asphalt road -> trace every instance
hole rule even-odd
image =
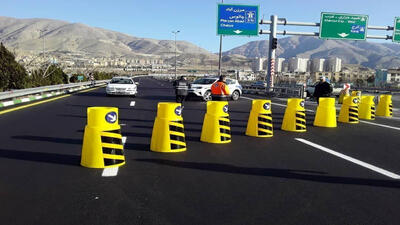
[[[141,77],[138,98],[106,97],[104,88],[77,94],[51,102],[0,115],[0,171],[4,171],[0,179],[0,217],[3,224],[258,224],[400,224],[400,181],[391,177],[400,174],[400,120],[379,118],[372,123],[338,124],[338,128],[318,128],[312,126],[313,112],[307,112],[307,133],[293,133],[280,130],[285,101],[273,98],[274,138],[255,138],[244,135],[251,104],[250,98],[261,98],[249,95],[236,102],[229,102],[232,134],[232,143],[221,145],[203,143],[199,141],[206,103],[198,101],[187,101],[183,111],[187,148],[186,152],[174,154],[156,153],[149,151],[149,147],[157,103],[161,101],[174,101],[174,93],[169,83]],[[102,177],[102,169],[90,169],[79,166],[84,126],[86,122],[86,109],[90,106],[118,106],[123,136],[127,137],[125,148],[126,165],[120,168],[116,177]],[[352,158],[339,157],[295,139],[304,140]],[[315,103],[306,103],[307,110],[315,110]],[[132,108],[129,101],[136,101],[136,105]]]

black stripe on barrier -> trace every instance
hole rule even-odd
[[[258,130],[258,135],[272,135],[272,132],[267,133],[269,132],[267,132]]]
[[[371,107],[371,110],[375,110],[375,107]]]
[[[229,137],[221,136],[221,141],[228,141],[232,139]]]
[[[181,136],[170,134],[170,139],[173,140],[183,142],[185,142],[185,137],[183,136]]]
[[[114,144],[118,144],[122,145],[122,139],[111,137],[101,136],[101,142],[104,143]]]
[[[359,121],[358,118],[349,117],[349,122],[355,122]]]
[[[271,126],[261,125],[263,124],[258,124],[258,128],[269,130],[272,130],[272,127]]]
[[[298,120],[296,118],[296,123],[299,124],[301,124],[306,125],[306,121]]]
[[[260,115],[267,116],[271,116],[273,114],[269,113],[267,114],[258,114]]]
[[[104,165],[107,166],[119,164],[124,162],[124,160],[116,159],[110,159],[104,158]]]
[[[392,108],[389,108],[389,111],[392,112],[393,111]]]
[[[349,109],[350,114],[351,112],[354,113],[358,113],[358,109],[350,108]]]
[[[306,119],[306,116],[301,114],[296,113],[296,116],[297,118]]]
[[[184,145],[182,145],[171,143],[170,148],[171,146],[171,150],[176,150],[184,148],[186,148],[186,146]]]
[[[171,121],[173,122],[183,124],[183,120],[179,120],[177,121]]]
[[[170,125],[169,126],[169,130],[172,131],[183,133],[184,133],[184,129],[185,128],[176,126]]]
[[[296,130],[305,130],[307,128],[300,126],[296,125]]]
[[[104,132],[113,133],[117,134],[121,134],[121,130],[119,129],[117,130],[103,131]]]
[[[219,125],[224,126],[228,126],[229,127],[230,126],[230,122],[221,120],[219,120]]]
[[[104,154],[119,155],[124,155],[124,151],[121,149],[109,148],[103,147],[102,150],[103,148],[103,152]]]
[[[272,123],[272,120],[271,119],[267,119],[262,117],[258,117],[258,121],[269,123]]]
[[[222,128],[220,128],[220,133],[229,134],[230,134],[230,130]]]

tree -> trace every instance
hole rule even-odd
[[[17,62],[15,61],[15,57],[10,51],[6,49],[4,45],[1,42],[0,49],[0,90],[18,89],[25,88],[27,79],[27,73],[24,67]]]
[[[374,83],[375,81],[375,76],[373,75],[369,77],[368,76],[367,81],[369,83]]]

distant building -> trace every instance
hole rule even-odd
[[[293,57],[289,59],[289,72],[295,72],[302,73],[307,72],[308,63],[309,59],[305,58],[301,58]]]
[[[342,69],[342,60],[340,58],[334,57],[336,58],[330,58],[325,62],[327,62],[326,65],[325,71],[330,72],[340,72]]]
[[[311,60],[310,71],[310,72],[314,73],[315,72],[323,72],[324,70],[324,65],[326,60],[322,58],[314,58]]]
[[[254,59],[253,58],[252,68],[253,72],[265,71],[266,69],[266,58],[258,57]]]
[[[275,62],[275,72],[279,73],[283,72],[283,69],[285,58],[277,58]]]

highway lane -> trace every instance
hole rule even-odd
[[[273,104],[274,137],[265,139],[244,136],[251,101],[247,99],[229,103],[233,140],[231,144],[223,145],[206,144],[199,141],[206,103],[197,101],[186,102],[183,114],[188,151],[177,154],[161,154],[148,151],[157,102],[174,100],[173,91],[169,83],[141,77],[138,97],[134,99],[127,97],[105,97],[104,89],[78,94],[52,102],[2,115],[0,119],[0,124],[4,131],[0,136],[0,170],[5,172],[0,184],[0,194],[2,201],[8,203],[0,205],[0,216],[5,223],[18,224],[181,224],[397,224],[400,194],[398,181],[299,142],[294,138],[302,138],[398,174],[400,169],[396,162],[400,157],[397,150],[399,131],[362,124],[354,125],[340,124],[336,130],[311,127],[313,114],[308,115],[308,131],[302,134],[286,132],[279,130],[284,108]],[[86,122],[86,110],[87,106],[117,106],[120,110],[120,123],[127,124],[121,128],[123,135],[127,136],[126,151],[126,165],[121,167],[116,177],[101,177],[101,170],[87,169],[79,166],[83,129]],[[129,106],[131,100],[137,101],[134,107]]]

